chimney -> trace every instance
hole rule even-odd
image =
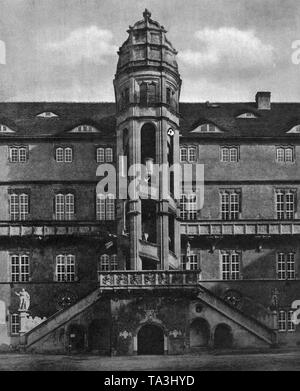
[[[257,92],[256,97],[257,110],[270,110],[271,108],[271,92],[264,92],[260,91],[262,92]]]

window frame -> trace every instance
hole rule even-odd
[[[115,198],[113,194],[97,194],[96,192],[96,220],[99,221],[114,221],[116,217],[116,209],[115,211],[116,205]]]
[[[68,252],[69,253],[61,253],[56,255],[55,260],[55,281],[61,283],[61,282],[65,283],[69,283],[76,282],[77,280],[77,269],[76,258],[75,254],[72,254]]]
[[[280,251],[282,252],[277,252],[276,257],[276,269],[277,279],[282,281],[287,280],[295,280],[296,278],[296,264],[295,257],[296,253],[293,251],[286,252]]]
[[[12,283],[26,283],[30,281],[30,259],[29,254],[23,253],[11,253],[9,257],[10,259],[10,279]]]
[[[225,145],[220,147],[220,161],[223,163],[238,163],[240,160],[240,147],[238,146],[232,145],[234,146],[227,146]]]
[[[23,164],[28,162],[29,158],[29,147],[24,145],[9,145],[8,148],[8,161],[11,163],[21,163]]]
[[[234,250],[232,251],[222,251],[220,252],[221,272],[221,280],[224,281],[236,281],[241,280],[242,258],[242,253],[239,251]]]
[[[241,190],[236,189],[229,189],[227,190],[223,189],[219,191],[220,197],[220,217],[222,221],[236,221],[240,219],[241,212],[242,196]]]
[[[275,159],[276,163],[283,164],[291,164],[295,163],[295,156],[296,158],[295,151],[295,146],[291,145],[283,146],[284,145],[279,145],[275,147]],[[289,152],[291,152],[291,155],[288,155]]]
[[[13,335],[19,335],[20,329],[20,317],[18,313],[12,313],[14,314],[10,314],[10,334]]]
[[[283,188],[281,189],[275,189],[275,211],[276,219],[279,220],[283,220],[290,221],[295,219],[296,217],[297,203],[297,190],[295,189],[287,189]]]

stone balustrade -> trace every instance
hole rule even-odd
[[[174,271],[152,270],[154,271],[121,271],[99,272],[98,276],[99,280],[100,290],[115,289],[130,289],[153,288],[167,288],[190,287],[195,287],[199,285],[200,275],[200,271],[189,271],[191,270],[180,271],[182,270]]]
[[[208,221],[181,222],[181,234],[195,236],[208,236],[239,235],[268,235],[300,235],[300,220],[287,221],[279,220],[261,220],[257,221],[253,220],[244,220],[226,221],[214,220]]]

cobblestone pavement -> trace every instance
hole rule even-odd
[[[28,371],[45,371],[49,370],[60,371],[66,371],[71,370],[80,371],[93,370],[91,371],[120,370],[170,370],[172,371],[197,370],[201,371],[206,370],[223,370],[227,371],[236,370],[269,370],[273,371],[286,370],[300,370],[300,351],[296,352],[279,353],[239,354],[216,355],[212,354],[167,356],[144,356],[122,357],[106,357],[79,355],[68,356],[66,355],[38,355],[16,354],[0,354],[0,370],[15,371],[15,370]]]

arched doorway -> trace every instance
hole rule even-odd
[[[190,326],[190,346],[191,348],[198,347],[207,347],[209,343],[210,332],[210,328],[208,323],[205,319],[201,318],[198,318],[193,321]]]
[[[164,354],[164,334],[162,328],[156,325],[150,324],[142,326],[138,333],[137,339],[138,345],[138,355],[160,355]]]
[[[214,347],[217,348],[231,348],[233,344],[233,337],[231,327],[225,324],[218,324],[216,327],[214,334]]]
[[[88,330],[88,345],[89,351],[103,355],[110,355],[110,337],[111,339],[110,330],[110,325],[108,320],[94,319],[90,324]]]
[[[68,342],[69,350],[75,352],[80,352],[84,350],[85,346],[85,335],[83,326],[75,324],[71,325],[68,330]]]

